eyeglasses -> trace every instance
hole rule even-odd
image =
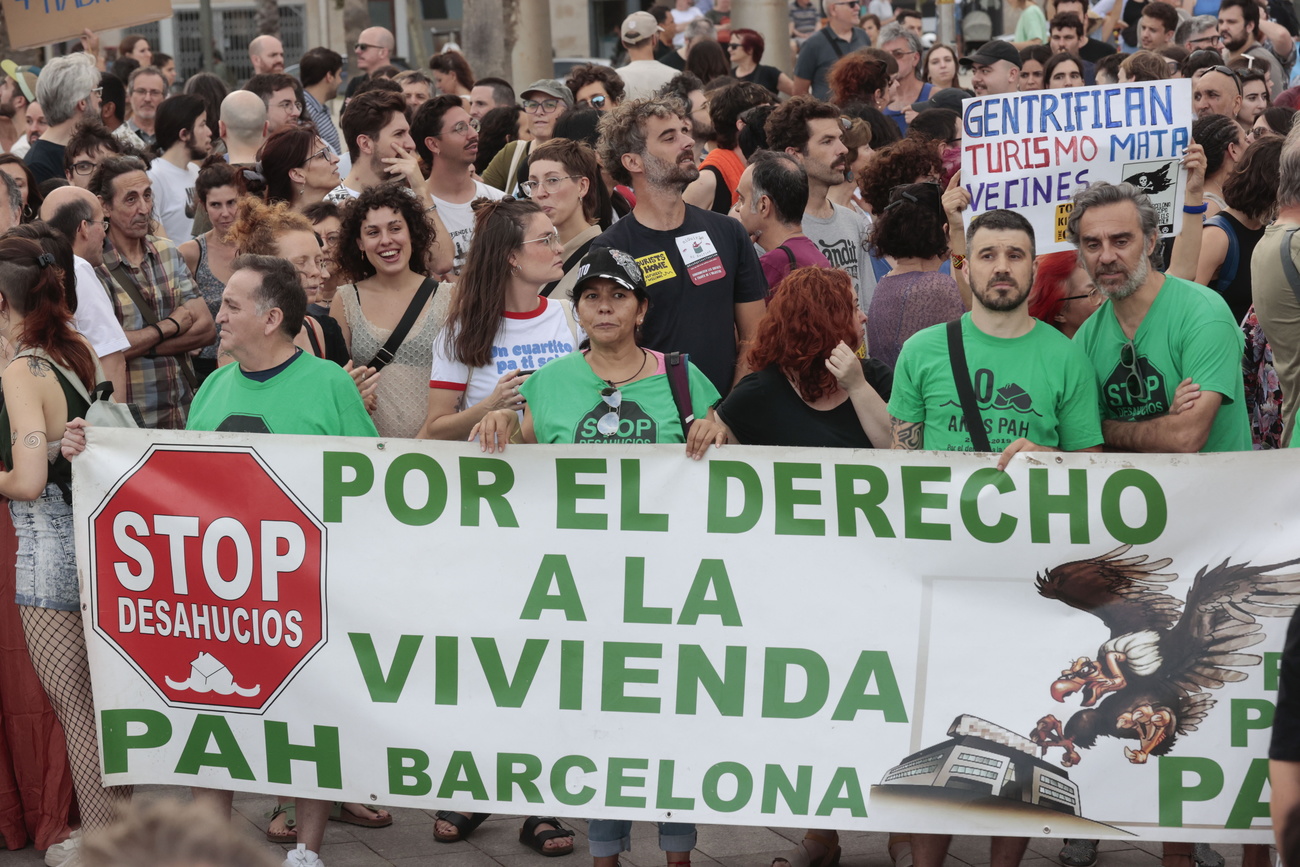
[[[549,114],[555,112],[558,108],[562,101],[558,99],[548,99],[540,101],[531,99],[522,101],[522,106],[526,112],[536,114],[536,113]]]
[[[146,89],[136,88],[132,90],[132,95],[138,95],[156,99],[164,97],[164,91],[157,89]]]
[[[544,242],[552,252],[561,252],[563,248],[558,231],[554,231],[542,237],[521,242],[525,245],[538,242]]]
[[[103,86],[94,88],[89,92],[94,96],[97,97],[102,97]]]
[[[1216,34],[1215,35],[1205,36],[1187,40],[1187,45],[1206,44],[1210,45],[1217,44],[1222,44],[1222,37]]]
[[[464,121],[456,123],[448,132],[433,135],[433,137],[442,137],[446,135],[453,134],[460,136],[466,136],[470,130],[477,132],[480,128],[480,121],[472,118],[468,121]]]
[[[105,230],[109,230],[110,226],[110,222],[109,218],[105,217],[101,221]]]
[[[917,53],[909,49],[895,49],[890,52],[891,54],[896,60],[904,58],[910,54]]]
[[[78,161],[73,163],[72,168],[75,173],[79,175],[88,175],[92,173],[96,167],[96,163],[89,161]]]
[[[1242,87],[1241,78],[1236,71],[1227,66],[1221,65],[1216,65],[1198,70],[1194,75],[1195,80],[1201,78],[1205,73],[1212,72],[1216,72],[1229,77],[1235,82],[1240,94]]]
[[[373,49],[379,48],[380,46],[361,43],[357,43],[354,47],[355,52],[359,53]]]
[[[743,48],[743,43],[729,43],[727,47],[730,49],[738,49]]]
[[[303,103],[289,100],[284,100],[272,106],[286,113],[292,113],[296,112],[300,114],[303,109]]]
[[[621,422],[621,415],[619,411],[621,404],[621,392],[612,385],[602,389],[600,393],[602,400],[610,409],[597,422],[597,431],[604,436],[612,436],[618,432]]]
[[[577,105],[581,107],[591,107],[599,110],[603,110],[608,100],[605,95],[595,95],[590,98],[578,102]]]
[[[1271,128],[1267,127],[1252,127],[1246,134],[1248,138],[1255,140],[1261,139],[1269,135],[1275,134]]]
[[[332,152],[327,145],[317,151],[309,155],[304,161],[304,165],[314,160],[325,157]]]
[[[855,8],[859,8],[861,4],[860,0],[845,0],[845,2],[837,3],[833,5],[842,6],[847,6]]]
[[[852,128],[853,122],[853,118],[842,114],[839,118],[839,123],[842,129],[847,131]]]
[[[1269,71],[1266,63],[1260,58],[1247,54],[1243,54],[1234,62],[1243,63],[1248,71],[1254,71],[1255,64],[1259,64],[1264,71]]]
[[[531,198],[539,186],[544,187],[547,192],[553,194],[558,188],[564,180],[576,180],[584,176],[579,175],[577,176],[554,176],[535,181],[532,180],[518,184],[520,189],[527,196]]]
[[[1134,400],[1141,402],[1147,401],[1150,395],[1146,382],[1137,365],[1138,358],[1133,341],[1129,340],[1121,349],[1120,358],[1120,364],[1129,371],[1125,382],[1127,390]]]

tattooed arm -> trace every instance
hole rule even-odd
[[[40,496],[48,483],[49,463],[47,454],[48,438],[45,432],[51,428],[61,431],[66,418],[66,401],[59,383],[48,362],[28,356],[10,364],[0,377],[10,421],[9,433],[12,451],[12,465],[0,474],[0,495],[16,500],[33,500]]]
[[[923,440],[924,422],[906,422],[890,416],[891,449],[916,450],[924,448]]]

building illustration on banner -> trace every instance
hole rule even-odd
[[[1053,833],[1077,833],[1086,826],[1120,831],[1086,817],[1081,786],[1068,773],[1102,737],[1124,741],[1123,756],[1133,766],[1173,751],[1180,738],[1194,734],[1218,704],[1207,691],[1248,680],[1248,668],[1262,665],[1262,656],[1241,652],[1265,640],[1262,617],[1291,617],[1300,601],[1300,573],[1275,571],[1300,564],[1300,559],[1259,566],[1228,562],[1200,567],[1183,602],[1166,592],[1179,575],[1164,571],[1173,560],[1130,553],[1127,544],[1098,557],[1061,564],[1034,578],[1038,595],[1098,617],[1110,631],[1110,637],[1091,655],[1072,659],[1046,690],[1057,703],[1078,699],[1081,708],[1063,721],[1050,713],[1042,716],[1026,736],[970,713],[960,713],[947,729],[948,739],[912,753],[886,772],[872,791],[872,805],[917,816],[928,804],[942,811],[960,803],[964,809],[1010,812],[1038,825],[1051,822]]]

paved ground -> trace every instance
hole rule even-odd
[[[321,855],[326,867],[533,867],[578,867],[588,863],[585,820],[567,822],[577,830],[576,853],[563,861],[545,860],[517,842],[520,817],[492,817],[467,841],[454,844],[436,844],[433,840],[433,811],[394,809],[394,825],[381,829],[364,829],[331,821]],[[700,827],[698,845],[692,859],[693,867],[768,867],[773,856],[789,850],[803,834],[802,829],[721,826]],[[885,846],[885,834],[847,831],[841,835],[842,864],[851,867],[892,867]],[[1104,842],[1098,867],[1159,867],[1159,844]],[[263,814],[273,806],[273,799],[264,795],[236,796],[236,827],[260,841],[267,822]],[[639,822],[633,830],[633,851],[620,860],[629,867],[659,867],[665,860],[657,848],[653,825]],[[983,867],[989,863],[987,843],[973,838],[957,839],[950,852],[949,867]],[[1022,867],[1059,867],[1054,856],[1061,846],[1058,840],[1045,839],[1033,841]],[[43,864],[42,853],[30,847],[15,851],[0,850],[0,867],[32,867]],[[139,798],[188,797],[180,789],[142,786],[136,791]],[[1241,867],[1240,846],[1220,846],[1229,867]],[[285,847],[264,843],[268,850],[283,851]]]

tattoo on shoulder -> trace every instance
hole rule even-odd
[[[924,423],[919,422],[906,422],[891,416],[891,425],[892,447],[900,449],[918,450],[923,448]]]
[[[27,356],[28,371],[34,376],[44,378],[47,371],[52,369],[51,365],[46,360],[33,356]]]

